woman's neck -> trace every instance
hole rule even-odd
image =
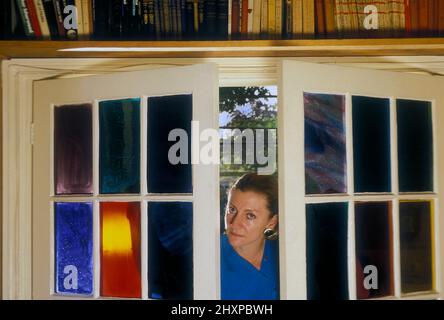
[[[265,243],[265,239],[263,239],[258,243],[254,243],[250,245],[234,248],[237,253],[251,264],[258,270],[262,269],[261,268],[261,265],[264,252]]]

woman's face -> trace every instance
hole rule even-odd
[[[277,223],[277,214],[270,218],[271,214],[267,207],[267,201],[265,195],[252,191],[241,191],[233,188],[229,195],[225,218],[228,239],[230,244],[235,248],[245,248],[249,246],[259,245],[264,240],[264,230],[268,228],[274,228]]]

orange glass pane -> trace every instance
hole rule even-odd
[[[141,251],[140,230],[140,204],[131,202],[103,202],[100,206],[101,238],[101,295],[108,297],[137,298],[141,298],[141,262],[140,255]]]

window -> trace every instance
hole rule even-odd
[[[287,298],[330,299],[363,299],[420,296],[436,297],[442,291],[440,282],[442,270],[438,258],[440,254],[436,244],[443,231],[435,222],[438,217],[436,209],[442,200],[437,188],[442,181],[437,172],[437,139],[435,123],[444,98],[433,78],[422,76],[379,72],[294,62],[284,62],[282,74],[282,92],[280,120],[280,171],[283,176],[284,191],[280,207],[284,209],[284,233],[281,245],[285,245],[284,269]]]
[[[215,163],[202,163],[200,150],[192,150],[191,141],[202,136],[192,125],[217,130],[217,93],[213,90],[217,85],[217,73],[213,65],[197,65],[189,67],[166,69],[72,79],[41,81],[35,87],[35,119],[34,168],[40,168],[34,171],[34,238],[35,251],[33,272],[34,298],[60,297],[150,299],[187,299],[218,298],[218,278],[219,242],[209,231],[218,228],[217,167]],[[178,157],[180,161],[175,166],[170,158]],[[171,152],[176,143],[184,148]],[[179,135],[170,135],[174,129]]]

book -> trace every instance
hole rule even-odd
[[[260,34],[261,30],[261,17],[262,7],[261,0],[254,0],[253,6],[252,33],[254,36],[258,36]]]
[[[35,32],[31,22],[28,9],[26,5],[26,1],[24,0],[16,0],[16,3],[17,9],[20,14],[21,19],[26,37],[30,38],[31,39],[35,38]]]
[[[229,9],[229,5],[228,0],[218,0],[217,3],[217,33],[219,38],[223,39],[227,39],[228,33],[228,23]]]
[[[186,5],[185,9],[186,13],[185,12],[186,20],[185,37],[190,38],[194,35],[195,32],[194,27],[194,0],[186,0]]]
[[[440,36],[444,35],[444,3],[443,1],[439,1],[438,18],[438,31]]]
[[[248,5],[247,9],[248,13],[248,17],[247,24],[248,24],[247,29],[247,33],[249,37],[253,32],[253,23],[254,5],[254,0],[248,0]]]
[[[284,19],[284,28],[283,32],[286,38],[291,37],[292,29],[292,4],[291,6],[292,1],[290,0],[285,0]]]
[[[303,0],[303,31],[304,37],[310,37],[314,36],[315,32],[315,11],[314,0]]]
[[[241,36],[246,37],[247,37],[248,33],[248,28],[249,8],[249,0],[241,0],[240,28],[240,30]]]
[[[292,18],[293,22],[292,31],[293,37],[301,37],[303,33],[303,0],[292,0]]]
[[[323,0],[316,0],[315,4],[316,20],[316,34],[321,37],[325,36],[326,29],[325,26],[325,9],[324,5]]]
[[[33,0],[26,0],[26,6],[28,10],[29,18],[36,37],[38,39],[42,38],[42,33],[40,27],[40,25],[37,14],[37,10]]]
[[[240,32],[240,1],[242,0],[232,0],[232,4],[231,27],[231,32],[232,36],[238,36]]]
[[[45,9],[42,0],[34,0],[34,3],[37,14],[37,16],[39,23],[42,36],[43,39],[50,39],[51,37],[48,22],[46,18]]]
[[[268,34],[270,35],[274,35],[276,31],[276,0],[268,0]]]
[[[217,7],[216,0],[206,0],[204,3],[204,27],[205,33],[202,35],[210,39],[211,38],[215,36],[217,36],[217,23],[218,25],[217,18]]]
[[[334,37],[336,34],[335,25],[334,4],[333,0],[325,0],[324,4],[325,4],[324,8],[325,20],[325,32],[328,37]],[[358,18],[359,20],[359,16],[358,14]]]
[[[58,37],[62,39],[65,38],[65,32],[63,14],[62,2],[59,0],[53,0],[54,11],[55,13],[57,25],[58,33]],[[96,14],[100,14],[107,11],[104,10],[103,11],[101,7],[98,7],[96,11],[93,11],[98,13]],[[102,1],[106,1],[104,0],[94,0],[97,2]]]
[[[266,36],[264,35],[268,34],[268,0],[262,0],[261,15],[261,22],[260,31],[262,36]]]
[[[275,33],[278,38],[282,36],[282,28],[283,18],[282,20],[283,13],[283,9],[282,0],[276,0],[276,28]]]
[[[55,11],[53,0],[43,0],[43,2],[44,10],[49,29],[51,39],[58,39],[59,35],[58,24]]]

